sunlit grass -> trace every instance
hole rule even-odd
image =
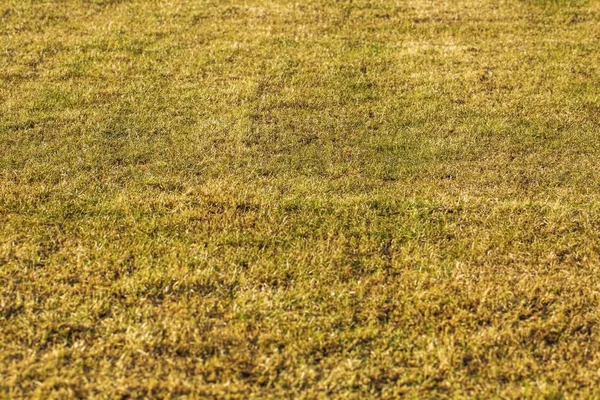
[[[67,397],[364,398],[583,398],[598,397],[600,251],[599,98],[600,10],[598,1],[511,0],[507,1],[261,1],[0,1],[0,397],[63,398]]]

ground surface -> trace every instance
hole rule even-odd
[[[580,398],[600,396],[600,56],[600,1],[498,0],[191,1],[66,0],[62,1],[0,0],[0,397],[161,397],[300,398],[433,397]]]

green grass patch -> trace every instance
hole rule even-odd
[[[600,98],[597,91],[600,7],[597,1],[540,0],[476,1],[244,1],[0,1],[0,398],[598,398],[600,244]]]

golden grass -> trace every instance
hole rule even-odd
[[[285,1],[0,0],[0,397],[13,398],[291,398],[596,398],[600,396],[600,179],[598,172],[600,128],[600,2],[593,0]]]

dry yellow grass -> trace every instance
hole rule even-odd
[[[399,398],[600,398],[600,174],[600,3],[595,0],[438,0],[247,1],[0,0],[0,398]]]

